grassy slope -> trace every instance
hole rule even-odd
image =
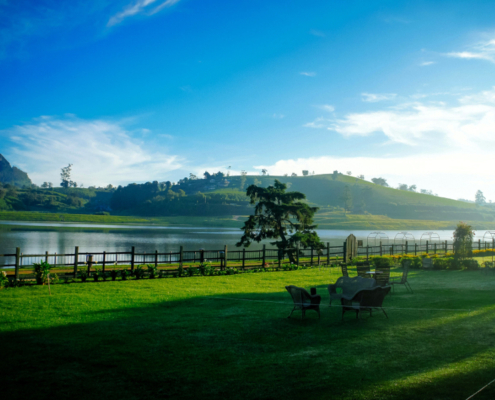
[[[328,304],[327,284],[338,279],[338,271],[312,269],[292,272],[267,273],[205,278],[193,278],[57,285],[52,287],[53,296],[48,296],[47,287],[28,287],[0,291],[0,338],[3,345],[0,373],[6,383],[1,392],[8,399],[71,398],[138,399],[173,398],[193,399],[204,398],[261,399],[277,398],[346,399],[465,399],[495,377],[495,342],[493,294],[495,281],[477,272],[451,271],[413,272],[410,281],[415,294],[407,294],[402,287],[385,299],[389,320],[379,311],[358,321],[348,312],[343,323],[340,319],[340,309],[323,307],[321,321],[311,311],[303,321],[295,311],[293,319],[286,319],[293,304],[283,286],[290,284],[306,287],[317,286],[324,305]],[[476,396],[477,400],[495,398],[495,387],[490,387]]]

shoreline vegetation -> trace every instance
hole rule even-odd
[[[134,224],[155,226],[196,227],[241,228],[248,215],[214,216],[203,217],[191,216],[149,217],[114,215],[103,215],[60,213],[52,213],[21,211],[1,211],[0,216],[0,221],[16,222],[71,223],[106,224]],[[387,216],[375,215],[351,215],[339,212],[324,212],[316,214],[315,221],[319,229],[345,229],[368,230],[372,229],[389,230],[415,229],[422,230],[435,230],[454,229],[459,221],[410,220],[406,219],[393,219]],[[493,229],[495,223],[488,221],[464,221],[478,230]],[[65,227],[48,227],[52,229],[85,229],[69,226]],[[91,227],[90,229],[108,229],[104,227]],[[7,224],[1,227],[6,228]],[[17,225],[16,229],[21,228]]]

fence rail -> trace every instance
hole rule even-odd
[[[73,253],[65,254],[50,253],[47,251],[42,254],[23,254],[20,248],[16,248],[16,253],[6,254],[0,254],[0,268],[13,273],[18,281],[20,270],[32,268],[32,264],[41,260],[59,268],[70,268],[75,277],[81,265],[87,267],[89,273],[95,264],[101,267],[104,273],[106,268],[114,268],[120,265],[130,266],[133,271],[136,265],[145,264],[151,264],[172,267],[176,265],[203,263],[207,261],[222,269],[226,269],[229,264],[244,268],[257,268],[271,262],[280,265],[288,261],[288,251],[293,253],[297,265],[302,261],[311,265],[331,264],[338,260],[347,261],[346,242],[341,246],[331,246],[328,242],[325,248],[320,251],[309,248],[293,248],[282,252],[277,249],[268,249],[264,244],[262,249],[254,250],[245,249],[230,251],[225,245],[223,249],[215,250],[185,250],[180,246],[179,251],[138,253],[133,246],[129,252],[80,252],[77,245]],[[431,254],[444,255],[454,250],[453,242],[443,241],[436,241],[432,243],[410,243],[406,242],[399,244],[381,244],[373,246],[362,246],[357,248],[357,256],[368,259],[373,256],[396,255],[408,255]],[[495,250],[495,240],[484,242],[480,240],[472,243],[473,250]]]

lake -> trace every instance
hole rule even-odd
[[[72,253],[75,246],[79,246],[81,252],[124,251],[130,251],[131,247],[135,246],[137,252],[162,252],[177,251],[181,245],[187,250],[220,250],[225,245],[233,249],[241,236],[241,230],[237,228],[170,227],[164,226],[142,225],[107,225],[72,223],[14,222],[1,221],[0,226],[0,254],[15,253],[15,248],[20,247],[22,253],[27,254],[43,253],[47,250],[51,253]],[[375,231],[363,230],[316,230],[323,242],[328,242],[332,245],[341,245],[347,236],[352,233],[366,245],[368,236]],[[383,244],[392,243],[399,243],[404,236],[398,231],[383,231]],[[443,240],[452,240],[453,231],[447,230],[434,232],[439,236],[433,235],[432,239]],[[428,231],[409,231],[409,243],[414,242],[413,237],[418,243],[423,234]],[[483,239],[484,231],[477,231],[476,239]],[[250,249],[258,249],[263,244],[253,244]],[[375,245],[375,239],[369,238],[369,245]]]

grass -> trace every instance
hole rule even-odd
[[[385,299],[389,320],[381,312],[358,320],[349,312],[342,323],[338,307],[322,307],[322,317],[319,321],[315,313],[308,312],[306,320],[286,318],[293,306],[284,285],[316,286],[325,306],[328,302],[326,286],[341,275],[335,270],[313,268],[296,271],[221,276],[60,285],[52,286],[52,297],[46,287],[32,286],[0,291],[0,335],[3,361],[0,365],[3,397],[11,399],[71,398],[139,399],[170,398],[192,399],[205,398],[253,399],[296,398],[327,399],[464,399],[495,378],[495,340],[493,292],[495,288],[495,276],[486,276],[479,272],[453,271],[413,271],[410,280],[415,294],[408,294],[402,286]],[[495,389],[492,385],[474,399],[494,399]]]

